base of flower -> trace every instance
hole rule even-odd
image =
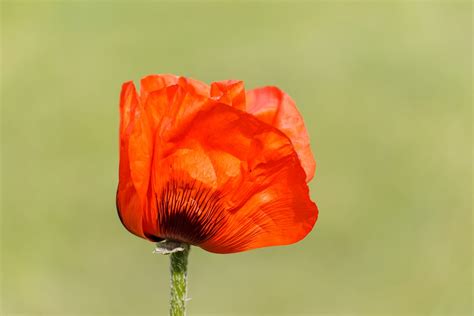
[[[156,247],[153,252],[154,253],[158,254],[167,255],[177,252],[182,251],[184,251],[187,246],[189,249],[189,245],[186,244],[178,241],[170,240],[163,240],[163,241],[156,243]]]

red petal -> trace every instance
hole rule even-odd
[[[216,100],[222,103],[232,106],[237,109],[244,111],[246,106],[245,103],[246,102],[244,85],[243,81],[233,80],[227,80],[225,81],[215,82],[211,84],[211,97]]]
[[[155,156],[154,168],[157,172],[154,182],[157,196],[162,196],[161,192],[170,180],[177,178],[184,187],[192,179],[198,181],[205,190],[211,190],[219,197],[212,214],[186,214],[190,221],[204,216],[208,223],[205,231],[210,234],[201,236],[204,241],[199,246],[211,252],[224,253],[237,252],[266,246],[290,244],[302,239],[312,229],[317,217],[317,207],[310,199],[304,173],[293,147],[288,138],[276,129],[262,122],[250,115],[222,104],[200,112],[190,123],[185,132],[174,138],[172,143],[166,143],[167,153],[161,152],[161,157]],[[196,208],[193,212],[212,212],[203,205]],[[184,221],[182,227],[191,229],[195,228]],[[185,231],[178,236],[192,236]],[[176,186],[176,192],[183,190]],[[188,193],[192,196],[197,193]]]
[[[265,88],[248,92],[250,114],[244,113],[246,97],[242,81],[227,81],[215,83],[210,87],[196,80],[170,75],[157,75],[144,78],[141,83],[141,96],[138,97],[133,83],[124,83],[120,106],[120,166],[117,205],[122,223],[133,233],[147,239],[173,238],[197,245],[209,251],[221,253],[237,252],[267,246],[289,244],[304,238],[316,222],[318,211],[316,205],[311,201],[305,180],[315,171],[307,164],[312,157],[304,125],[292,100],[277,88]]]
[[[309,137],[302,118],[296,107],[295,103],[286,93],[275,87],[266,87],[247,91],[247,112],[252,114],[264,122],[276,127],[289,137],[297,153],[306,174],[306,181],[308,182],[313,178],[316,166],[315,160],[311,151]]]
[[[128,82],[123,85],[120,100],[120,151],[119,174],[119,183],[117,191],[117,209],[121,220],[124,226],[131,232],[139,236],[144,237],[142,226],[142,209],[143,207],[132,179],[130,164],[129,149],[130,145],[129,138],[135,123],[135,112],[138,105],[138,99],[135,87],[132,82]]]
[[[191,78],[179,77],[174,75],[168,74],[163,74],[159,75],[150,75],[145,77],[141,79],[140,94],[140,98],[144,104],[149,94],[155,91],[161,90],[161,89],[175,85],[180,85],[184,89],[203,96],[209,96],[210,89],[208,85],[200,81]]]

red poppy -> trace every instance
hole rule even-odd
[[[310,199],[307,183],[314,175],[315,163],[309,144],[309,138],[302,119],[292,99],[277,87],[267,87],[245,91],[243,82],[230,80],[212,83],[211,86],[196,80],[172,75],[153,75],[142,78],[138,95],[133,82],[123,83],[120,101],[120,159],[117,204],[118,213],[124,226],[135,235],[153,241],[168,239],[185,242],[215,253],[232,253],[262,247],[295,243],[305,237],[316,223],[318,207]]]

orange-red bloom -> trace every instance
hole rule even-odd
[[[123,84],[120,101],[120,152],[119,183],[117,193],[117,209],[123,225],[135,235],[153,241],[169,239],[185,242],[215,253],[233,253],[261,247],[290,244],[299,241],[310,232],[316,221],[318,213],[317,206],[310,200],[307,183],[314,176],[315,164],[304,123],[292,99],[277,87],[267,87],[245,91],[243,82],[230,80],[206,84],[196,80],[172,75],[152,75],[141,79],[139,95],[131,81]]]

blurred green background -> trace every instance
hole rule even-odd
[[[277,84],[295,99],[305,119],[319,167],[310,190],[320,209],[320,218],[313,232],[303,241],[293,246],[269,248],[231,255],[213,255],[194,247],[190,260],[190,315],[471,315],[472,311],[472,36],[472,6],[470,2],[337,2],[223,3],[207,2],[181,3],[80,1],[74,2],[48,2],[2,1],[2,66],[1,70],[2,106],[2,250],[1,309],[4,315],[166,315],[168,307],[168,258],[152,254],[153,245],[128,233],[121,225],[114,209],[118,169],[118,99],[122,82],[153,73],[176,73],[208,82],[232,78],[245,80],[247,88]]]

